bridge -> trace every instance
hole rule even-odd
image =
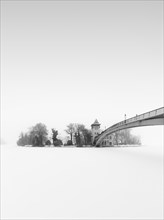
[[[94,141],[94,145],[99,146],[101,146],[101,144],[103,140],[106,136],[116,132],[120,130],[122,130],[130,128],[145,126],[162,125],[164,125],[164,107],[162,107],[157,109],[156,109],[136,116],[125,120],[113,125],[102,132],[102,133],[95,137]]]

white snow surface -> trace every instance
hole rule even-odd
[[[1,147],[1,218],[4,219],[96,219],[163,219],[163,146],[120,147],[114,148],[87,148],[63,147],[59,148],[49,147],[41,148],[9,146],[5,145]]]

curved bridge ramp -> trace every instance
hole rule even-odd
[[[108,135],[116,132],[120,130],[137,127],[144,126],[162,125],[164,125],[164,107],[163,107],[156,109],[142,114],[140,115],[136,115],[136,116],[120,122],[108,128],[95,138],[94,143],[96,146],[100,146],[104,138]]]

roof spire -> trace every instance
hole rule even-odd
[[[94,124],[99,124],[98,120],[96,118]]]
[[[91,126],[91,127],[96,126],[100,126],[100,124],[96,118],[95,121]]]

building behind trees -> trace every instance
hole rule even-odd
[[[111,134],[106,135],[106,136],[103,140],[100,146],[106,146],[123,145],[141,145],[141,141],[139,136],[134,136],[136,135],[131,134],[131,129],[124,129]],[[97,119],[96,119],[94,123],[91,125],[92,137],[92,144],[95,145],[95,138],[99,136],[102,132],[103,133],[100,128],[100,124]]]

